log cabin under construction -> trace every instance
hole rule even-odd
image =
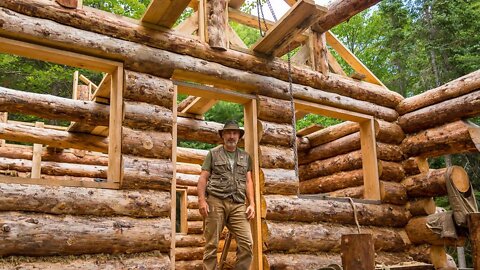
[[[414,97],[404,98],[386,87],[328,30],[380,1],[334,1],[327,7],[317,5],[311,0],[285,0],[292,8],[277,22],[266,21],[269,31],[248,49],[229,24],[230,20],[258,29],[256,17],[238,10],[245,0],[153,0],[139,21],[83,6],[80,0],[1,0],[0,5],[0,52],[105,73],[99,85],[75,71],[72,99],[26,92],[0,87],[0,269],[202,269],[203,244],[202,219],[198,212],[196,183],[206,151],[177,146],[177,139],[216,144],[222,143],[217,133],[223,124],[204,120],[203,115],[220,100],[241,104],[244,109],[245,138],[241,143],[253,159],[256,209],[257,214],[252,223],[254,243],[254,269],[318,269],[333,264],[342,265],[341,251],[348,258],[342,244],[342,235],[371,234],[371,252],[362,245],[358,249],[373,256],[376,266],[394,269],[441,269],[447,267],[446,246],[463,245],[465,238],[441,238],[426,227],[427,215],[435,213],[434,197],[447,195],[446,178],[460,187],[468,186],[468,176],[461,166],[431,170],[426,159],[447,154],[477,152],[480,128],[464,119],[480,115],[480,70]],[[314,126],[295,132],[294,121],[310,113],[341,119],[343,123],[325,128]],[[7,113],[18,113],[71,122],[69,127],[10,121]],[[348,77],[332,55],[335,50],[360,76]],[[235,263],[235,241],[228,248],[226,269]],[[469,237],[478,255],[480,234],[472,228]],[[190,17],[174,27],[177,20],[188,6],[194,10]],[[291,58],[291,65],[280,57],[298,47],[299,51]],[[187,94],[188,98],[177,105],[178,94]],[[479,216],[471,215],[471,224],[479,222]],[[218,252],[223,252],[223,240]],[[480,265],[474,254],[474,264]]]

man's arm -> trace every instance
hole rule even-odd
[[[202,170],[198,181],[197,187],[198,195],[199,211],[201,215],[205,218],[208,216],[209,208],[205,197],[207,182],[210,174],[208,171]]]
[[[255,206],[254,189],[252,177],[252,172],[248,170],[246,177],[246,194],[248,201],[248,206],[246,210],[247,217],[249,220],[254,218],[255,214]]]

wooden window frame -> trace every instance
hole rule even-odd
[[[16,177],[0,176],[0,182],[5,183],[33,184],[59,186],[84,187],[116,189],[120,188],[122,177],[121,134],[123,111],[123,94],[124,74],[123,63],[113,61],[48,47],[0,37],[0,53],[10,54],[33,59],[95,71],[109,73],[112,77],[112,82],[110,92],[110,104],[108,160],[107,182],[90,182],[78,180],[57,180],[51,179],[47,181],[40,178],[20,178]]]

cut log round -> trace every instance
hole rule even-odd
[[[291,124],[293,115],[291,108],[290,101],[283,100],[265,96],[257,95],[257,117],[261,120],[284,124]]]
[[[307,222],[326,222],[346,224],[355,224],[355,221],[352,207],[349,202],[344,202],[321,200],[316,199],[298,198],[289,196],[273,195],[265,195],[266,205],[266,220]],[[404,207],[385,204],[380,205],[370,204],[355,203],[359,223],[362,225],[401,227],[406,225],[410,217],[410,213]]]
[[[227,30],[228,22],[227,7],[228,1],[224,0],[214,0],[206,2],[207,14],[207,39],[210,47],[224,51],[228,49],[228,41]]]
[[[461,237],[459,239],[449,238],[441,238],[439,234],[436,234],[431,230],[427,227],[427,219],[426,215],[421,217],[415,217],[410,220],[406,226],[405,229],[411,242],[414,244],[425,244],[447,246],[462,246],[465,239]]]
[[[294,195],[298,193],[298,180],[294,170],[278,169],[274,169],[260,168],[260,186],[264,194]]]
[[[302,152],[302,151],[306,151],[310,148],[310,144],[308,139],[304,137],[297,137],[296,139],[297,147],[297,151]]]
[[[417,157],[411,157],[402,162],[405,171],[405,175],[409,176],[412,175],[418,174],[423,172],[427,172],[429,170],[429,166],[428,162],[425,158]]]
[[[124,101],[124,111],[125,117],[123,121],[123,125],[132,128],[136,129],[149,130],[156,130],[166,132],[171,132],[173,119],[172,115],[172,111],[164,107],[143,102]]]
[[[164,159],[168,159],[172,158],[172,137],[171,133],[166,132],[148,131],[134,130],[123,126],[122,131],[122,153],[130,155],[137,156],[152,158]]]
[[[399,124],[405,132],[410,133],[417,132],[425,129],[432,128],[441,124],[456,121],[465,118],[476,116],[480,114],[480,102],[477,101],[480,99],[480,91],[476,91],[468,94],[451,99],[414,111],[405,114],[398,118],[398,122]]]
[[[259,148],[260,163],[260,167],[265,168],[293,169],[295,166],[294,156],[293,149],[291,148],[280,147],[268,145],[260,145]]]
[[[150,103],[155,105],[162,106],[172,111],[174,87],[172,81],[165,79],[156,77],[148,74],[125,70],[125,83],[124,98],[136,101]]]
[[[0,211],[16,211],[37,212],[55,214],[87,215],[98,216],[115,216],[148,217],[169,217],[170,213],[170,193],[162,191],[131,191],[76,187],[64,187],[62,186],[54,187],[39,185],[0,184]]]
[[[151,189],[170,190],[173,176],[173,163],[169,160],[164,160],[143,158],[123,155],[123,162],[124,174],[121,188],[129,189]]]
[[[109,217],[97,218],[73,216],[58,216],[42,214],[31,214],[15,212],[2,212],[0,215],[4,228],[8,227],[10,231],[2,234],[2,248],[0,252],[1,256],[15,255],[36,256],[92,254],[99,253],[110,253],[143,252],[157,250],[167,252],[170,248],[171,222],[169,218],[136,219],[124,217]]]
[[[289,147],[292,146],[293,130],[293,126],[290,124],[281,124],[260,120],[258,120],[258,139],[260,144],[269,144]]]
[[[177,162],[180,162],[189,163],[202,165],[205,158],[208,153],[208,150],[193,149],[191,148],[177,147]]]
[[[363,170],[355,170],[349,171],[336,173],[331,175],[320,177],[315,178],[299,182],[300,194],[314,194],[330,192],[341,189],[363,185]]]
[[[321,252],[340,252],[341,240],[342,235],[347,234],[358,233],[356,225],[345,225],[322,223],[311,224],[287,222],[279,222],[267,221],[263,237],[269,252],[276,252],[281,251],[289,253],[293,253],[308,252],[312,253]],[[408,243],[408,238],[403,230],[387,228],[367,227],[362,227],[362,233],[372,234],[374,239],[376,250],[391,251],[404,251]]]
[[[299,166],[299,175],[301,180],[305,180],[310,179],[317,177],[330,175],[342,171],[347,171],[354,170],[362,168],[362,163],[361,152],[360,150],[340,155],[330,158],[322,160],[315,161],[309,164]]]
[[[467,94],[480,88],[480,71],[477,70],[464,76],[449,82],[443,85],[420,94],[403,100],[397,105],[397,110],[401,115],[426,107]]]
[[[466,181],[468,182],[468,175],[462,167],[458,166],[451,166],[450,169],[450,173],[448,176],[446,168],[440,169],[433,169],[428,172],[406,178],[402,183],[406,187],[409,197],[430,197],[443,196],[447,194],[446,183],[446,177],[449,177],[452,182],[463,183]]]
[[[477,126],[466,121],[455,121],[457,122],[448,123],[444,125],[422,131],[412,135],[409,135],[402,143],[403,152],[408,156],[414,156],[433,157],[448,154],[478,151],[474,143],[477,139],[476,137],[472,137],[470,130],[478,130]]]
[[[423,216],[427,215],[434,214],[436,210],[436,206],[433,197],[430,197],[426,198],[417,198],[412,200],[407,203],[407,208],[413,216]]]

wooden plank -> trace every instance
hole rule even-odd
[[[77,100],[78,92],[79,75],[79,71],[75,71],[73,75],[73,76],[72,99]]]
[[[338,74],[343,76],[347,76],[347,75],[343,70],[343,69],[331,52],[328,49],[327,51],[327,57],[330,69],[333,73]]]
[[[113,189],[119,189],[119,183],[99,182],[94,182],[74,180],[66,180],[54,179],[46,177],[41,179],[39,178],[25,178],[5,176],[0,176],[0,183],[25,184],[38,185],[55,186],[78,187],[96,188]]]
[[[176,192],[180,193],[180,216],[181,220],[180,225],[180,232],[178,233],[187,234],[188,232],[188,212],[187,189],[189,188],[183,187],[176,187]]]
[[[80,54],[51,48],[45,46],[37,45],[0,37],[0,52],[18,55],[24,57],[65,65],[85,69],[89,69],[94,71],[107,72],[112,72],[121,63]]]
[[[31,178],[41,178],[41,159],[42,154],[43,146],[42,144],[34,144],[33,147],[32,165],[31,172]],[[35,125],[36,128],[43,128],[44,124],[43,122],[36,122]]]
[[[373,118],[365,121],[360,122],[360,137],[361,145],[362,161],[364,184],[364,199],[375,200],[381,200],[380,190],[380,186],[378,168],[378,162],[376,154],[377,153],[376,149],[375,130],[374,126],[375,122]]]
[[[202,115],[212,108],[218,101],[216,100],[211,99],[202,97],[197,97],[194,101],[189,104],[183,111],[182,109],[182,113],[187,113],[197,115]]]
[[[373,119],[373,117],[369,115],[353,112],[329,106],[317,104],[312,102],[295,99],[294,101],[296,110],[311,113],[318,114],[329,117],[336,118],[343,120],[358,122],[364,122],[362,121]]]
[[[346,47],[331,31],[327,31],[326,36],[327,44],[331,46],[354,70],[359,73],[366,75],[365,81],[376,84],[380,85],[386,88],[386,87],[366,66]]]
[[[233,28],[229,25],[228,26],[228,37],[230,44],[231,45],[244,49],[248,49],[248,47],[239,36]]]
[[[173,119],[172,130],[172,157],[171,155],[173,174],[171,182],[171,219],[171,246],[170,253],[171,265],[171,269],[175,269],[175,265],[176,227],[176,175],[177,153],[177,107],[178,87],[174,84],[174,91],[172,99],[172,115]],[[186,216],[187,214],[186,208],[187,203],[186,201],[187,197],[186,190],[184,196],[184,200],[185,207],[183,208],[185,213],[185,219],[182,218],[182,224],[188,224]],[[188,226],[186,229],[188,230]]]
[[[0,112],[0,123],[7,123],[8,119],[8,112]],[[6,141],[4,139],[0,139],[0,147],[4,147],[6,145]]]
[[[206,0],[199,0],[198,12],[198,35],[201,41],[205,42],[207,39],[206,35],[207,35],[206,31],[207,23],[206,4]]]
[[[90,84],[95,88],[97,88],[99,87],[95,84],[82,74],[80,74],[78,78],[80,78],[78,79],[87,85],[91,85]]]
[[[251,269],[263,269],[263,255],[262,251],[263,245],[262,233],[261,210],[261,199],[259,169],[259,151],[258,144],[257,121],[257,105],[256,100],[252,100],[249,102],[245,103],[244,107],[245,149],[250,155],[252,159],[253,169],[252,176],[254,184],[255,208],[256,214],[254,218],[252,231],[254,242],[254,261]]]
[[[254,95],[247,94],[214,87],[210,87],[208,86],[189,83],[182,81],[173,81],[178,87],[178,92],[181,94],[185,94],[193,96],[209,98],[210,99],[216,99],[231,102],[243,104],[250,101],[251,99],[255,99]],[[187,79],[188,77],[184,78]]]
[[[300,0],[275,24],[273,28],[269,29],[263,38],[262,38],[253,45],[252,50],[261,53],[268,55],[279,56],[279,52],[284,50],[294,41],[296,36],[306,30],[314,23],[315,23],[318,17],[326,12],[325,8],[315,5],[315,2],[311,0]]]
[[[199,25],[198,16],[199,12],[197,11],[193,13],[189,17],[179,24],[174,28],[175,30],[181,32],[185,34],[191,35],[198,30]]]
[[[92,100],[96,101],[97,98],[106,98],[106,99],[110,98],[110,94],[112,86],[112,78],[111,74],[106,74],[103,78],[93,95],[92,98]]]
[[[324,128],[323,125],[317,124],[313,124],[300,130],[296,132],[297,136],[304,136],[320,130]]]
[[[312,60],[311,62],[310,46],[303,45],[299,50],[298,50],[296,54],[291,57],[291,63],[295,65],[304,65],[311,66]]]
[[[142,15],[141,21],[161,26],[168,28],[172,28],[185,9],[186,9],[190,2],[190,0],[152,0],[143,16]]]
[[[109,163],[107,174],[107,181],[121,184],[122,176],[121,162],[122,158],[121,154],[122,132],[123,104],[123,83],[124,79],[123,66],[117,68],[115,72],[112,75],[112,92],[110,96],[110,108],[109,131],[109,140],[108,151]]]

